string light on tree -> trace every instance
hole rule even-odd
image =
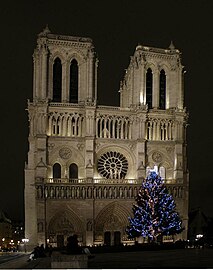
[[[168,190],[160,176],[156,172],[156,170],[151,170],[149,174],[144,182],[143,182],[136,199],[137,204],[133,204],[133,211],[134,217],[129,219],[130,223],[126,230],[129,238],[131,239],[137,237],[147,237],[151,241],[156,241],[158,236],[169,235],[174,235],[179,233],[183,230],[182,226],[182,222],[178,214],[175,210],[176,205],[172,196],[168,192]]]

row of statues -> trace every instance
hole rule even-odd
[[[40,199],[46,198],[51,199],[127,199],[133,199],[137,196],[140,186],[135,187],[131,186],[130,187],[122,186],[101,186],[97,187],[87,186],[53,186],[49,185],[45,187],[39,185],[36,187],[37,191],[37,198]],[[169,193],[171,193],[174,198],[182,198],[183,194],[183,188],[180,186],[176,186],[174,187],[168,187]]]

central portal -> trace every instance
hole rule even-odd
[[[109,232],[111,231],[106,231],[104,234],[104,245],[111,246],[119,246],[121,243],[121,232],[119,231]]]
[[[63,248],[64,246],[64,235],[57,235],[57,247],[59,248]]]

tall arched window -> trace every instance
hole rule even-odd
[[[62,69],[61,60],[57,57],[54,62],[53,67],[53,102],[61,102],[62,90]]]
[[[69,102],[72,103],[78,103],[78,64],[76,60],[74,58],[71,62],[70,69],[70,91]]]
[[[160,177],[164,180],[166,177],[166,171],[165,167],[162,167],[162,165],[159,169],[159,173]]]
[[[69,178],[72,179],[77,179],[78,177],[78,167],[75,163],[71,163],[73,164],[70,164],[69,169]]]
[[[152,108],[152,94],[153,82],[153,78],[152,71],[150,68],[147,70],[146,77],[146,104],[147,104],[149,109]]]
[[[55,163],[53,166],[53,178],[61,178],[61,165],[59,163]]]
[[[161,70],[160,75],[160,81],[159,102],[160,100],[159,104],[159,108],[162,109],[166,109],[166,75],[164,70]]]

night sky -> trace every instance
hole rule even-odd
[[[108,105],[119,105],[119,85],[122,78],[136,47],[139,43],[148,46],[163,48],[168,48],[172,39],[174,44],[182,53],[182,62],[187,72],[185,76],[185,105],[190,114],[188,132],[188,166],[190,173],[190,209],[200,207],[207,216],[213,217],[213,202],[212,198],[213,178],[211,170],[213,166],[212,158],[213,154],[212,132],[213,108],[213,1],[209,0],[190,1],[186,0],[151,1],[145,0],[113,1],[71,0],[49,1],[33,0],[24,1],[10,0],[1,2],[0,13],[1,36],[0,40],[1,56],[0,72],[1,84],[1,104],[0,108],[1,122],[0,142],[1,146],[0,208],[6,212],[11,219],[24,219],[24,164],[27,159],[28,143],[28,136],[27,99],[32,99],[32,56],[36,43],[37,33],[38,35],[48,23],[51,33],[87,37],[92,37],[99,61],[98,77],[98,103]]]

